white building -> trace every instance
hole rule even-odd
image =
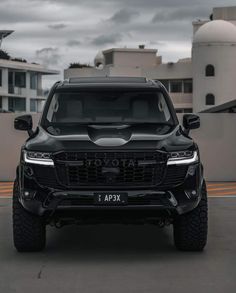
[[[43,92],[42,85],[42,75],[59,74],[59,71],[51,70],[47,69],[40,65],[25,62],[2,59],[0,59],[0,111],[23,112],[41,112],[45,99]],[[5,37],[13,31],[0,31],[0,42]],[[7,35],[6,32],[10,32]]]
[[[198,112],[230,101],[235,99],[236,69],[236,7],[220,7],[213,9],[212,20],[193,21],[193,35],[192,58],[181,59],[177,62],[162,63],[162,57],[157,55],[157,50],[149,49],[145,49],[142,45],[139,49],[115,48],[106,50],[96,56],[94,68],[81,68],[65,69],[64,74],[65,78],[84,76],[144,76],[148,78],[160,80],[166,87],[169,91],[177,112]]]

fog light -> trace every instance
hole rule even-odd
[[[37,192],[33,191],[25,190],[23,193],[23,198],[27,200],[30,200],[34,198],[35,197],[35,193]]]
[[[188,199],[195,198],[197,197],[197,193],[196,190],[193,190],[189,191],[185,191],[185,193]]]
[[[30,193],[27,191],[25,191],[24,194],[25,197],[29,197]]]

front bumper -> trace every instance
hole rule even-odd
[[[127,192],[128,196],[128,201],[127,205],[117,206],[102,206],[94,204],[94,192],[98,192],[98,188],[71,190],[55,187],[55,188],[44,186],[38,183],[37,179],[27,173],[28,164],[22,164],[20,167],[18,177],[20,189],[20,194],[19,199],[25,209],[32,213],[39,215],[49,215],[51,216],[58,211],[76,212],[81,213],[78,211],[102,211],[107,210],[132,211],[136,210],[141,211],[151,212],[155,211],[159,212],[166,211],[170,214],[184,214],[194,209],[198,204],[201,198],[201,188],[203,180],[203,177],[201,165],[199,163],[190,165],[191,172],[187,172],[186,176],[181,184],[174,186],[169,186],[150,188],[136,188],[116,189],[112,188],[99,190],[101,192]]]

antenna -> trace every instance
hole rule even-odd
[[[0,30],[0,50],[1,48],[2,42],[4,38],[5,38],[14,32],[13,30]]]

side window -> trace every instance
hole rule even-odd
[[[207,94],[206,97],[206,105],[215,105],[215,96],[212,94]]]
[[[209,76],[207,77],[211,76],[215,76],[215,67],[212,65],[208,64],[205,69],[205,76]]]

